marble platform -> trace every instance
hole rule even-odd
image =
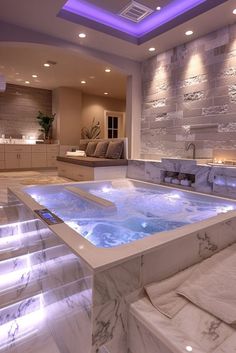
[[[172,319],[167,318],[158,311],[154,307],[147,298],[143,298],[130,305],[129,322],[129,346],[131,351],[137,353],[181,353],[185,352],[206,353],[234,353],[236,349],[236,329],[204,311],[189,302],[183,309],[178,312],[176,316]]]
[[[163,158],[159,161],[137,160],[129,160],[128,165],[127,177],[135,179],[159,184],[163,182],[163,172],[168,171],[183,173],[187,173],[195,175],[195,184],[193,189],[198,192],[204,193],[208,193],[231,198],[236,198],[236,166],[217,165],[205,164],[196,160],[187,159]],[[176,188],[176,185],[172,186]]]
[[[50,251],[43,250],[42,265],[49,275],[39,277],[45,300],[45,306],[49,313],[54,313],[48,316],[47,323],[51,329],[51,335],[62,353],[77,353],[78,345],[82,345],[83,353],[97,353],[102,349],[112,353],[127,353],[130,348],[128,344],[128,316],[129,306],[143,296],[143,288],[145,284],[164,279],[212,255],[236,241],[236,212],[232,211],[201,222],[197,224],[193,224],[162,234],[151,236],[133,243],[110,249],[95,247],[70,228],[65,224],[60,224],[48,226],[49,232],[62,244],[67,248],[68,253],[61,253],[62,248],[55,258],[55,262],[50,260]],[[40,206],[20,189],[11,189],[10,201],[14,206],[19,219],[25,217],[26,222],[34,216],[33,210]],[[56,271],[57,264],[61,270]],[[72,269],[69,274],[66,268]],[[77,271],[74,266],[78,262]],[[76,293],[82,294],[76,298]],[[80,339],[81,332],[84,338]],[[36,269],[39,264],[35,263]],[[57,319],[53,320],[54,315]]]

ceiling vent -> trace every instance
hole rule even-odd
[[[5,77],[1,74],[0,75],[0,92],[5,92],[6,88],[6,81]]]
[[[139,22],[149,15],[153,12],[153,10],[135,1],[131,1],[119,14],[121,16],[136,23]]]

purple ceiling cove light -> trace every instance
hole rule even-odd
[[[172,28],[228,0],[173,0],[165,7],[160,11],[155,11],[138,23],[135,23],[116,14],[112,13],[85,0],[68,0],[63,7],[58,16],[73,22],[79,23],[92,28],[133,42],[137,44],[141,44],[147,40]]]

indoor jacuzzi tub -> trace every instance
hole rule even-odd
[[[177,228],[204,220],[217,215],[221,213],[225,213],[236,209],[236,202],[231,201],[209,196],[198,194],[146,183],[128,180],[122,181],[114,181],[77,184],[54,186],[46,186],[28,187],[24,191],[34,199],[39,204],[49,210],[96,247],[109,248],[133,242],[156,233],[173,230]],[[103,204],[102,200],[110,201],[110,203]],[[79,192],[82,189],[86,193],[77,193],[76,188]],[[89,197],[94,194],[95,198]]]
[[[108,256],[116,260],[117,253],[130,255],[136,249],[149,249],[157,245],[206,226],[208,224],[216,223],[236,211],[236,202],[227,199],[182,190],[129,179],[120,179],[111,181],[85,182],[54,185],[23,187],[20,192],[15,190],[16,195],[41,218],[69,245],[75,250],[80,250],[87,255],[93,251],[103,250],[105,258],[101,255],[103,263]],[[108,248],[114,253],[115,257],[109,254]]]

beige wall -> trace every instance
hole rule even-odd
[[[39,128],[40,128],[36,118],[39,110],[47,114],[56,113],[53,129],[53,138],[60,141],[61,144],[75,145],[79,144],[81,133],[81,128],[90,125],[94,116],[97,122],[99,119],[101,126],[101,133],[100,137],[104,138],[104,111],[126,112],[125,100],[83,94],[79,89],[64,87],[60,87],[52,91],[48,90],[40,89],[29,87],[7,84],[7,88],[6,92],[0,94],[0,103],[1,107],[0,112],[0,135],[4,134],[8,137],[21,138],[22,135],[38,137],[40,135]]]
[[[96,122],[99,121],[101,126],[101,133],[100,138],[104,138],[104,111],[125,112],[125,100],[83,94],[79,89],[61,87],[53,90],[53,111],[56,112],[56,120],[54,130],[56,133],[54,138],[59,140],[61,144],[67,144],[74,145],[78,144],[81,136],[81,127],[88,127],[91,123],[94,117],[95,117]]]
[[[82,94],[82,100],[81,123],[81,128],[85,126],[89,126],[95,116],[96,123],[99,120],[101,127],[101,133],[100,138],[104,138],[104,111],[125,112],[126,108],[125,100],[116,99],[112,98],[105,97],[95,96],[84,94]]]
[[[80,129],[81,99],[81,91],[77,89],[64,87],[60,87],[53,91],[53,111],[56,112],[56,129],[57,133],[55,137],[59,140],[61,144],[70,145],[75,145],[79,143],[80,137]]]

